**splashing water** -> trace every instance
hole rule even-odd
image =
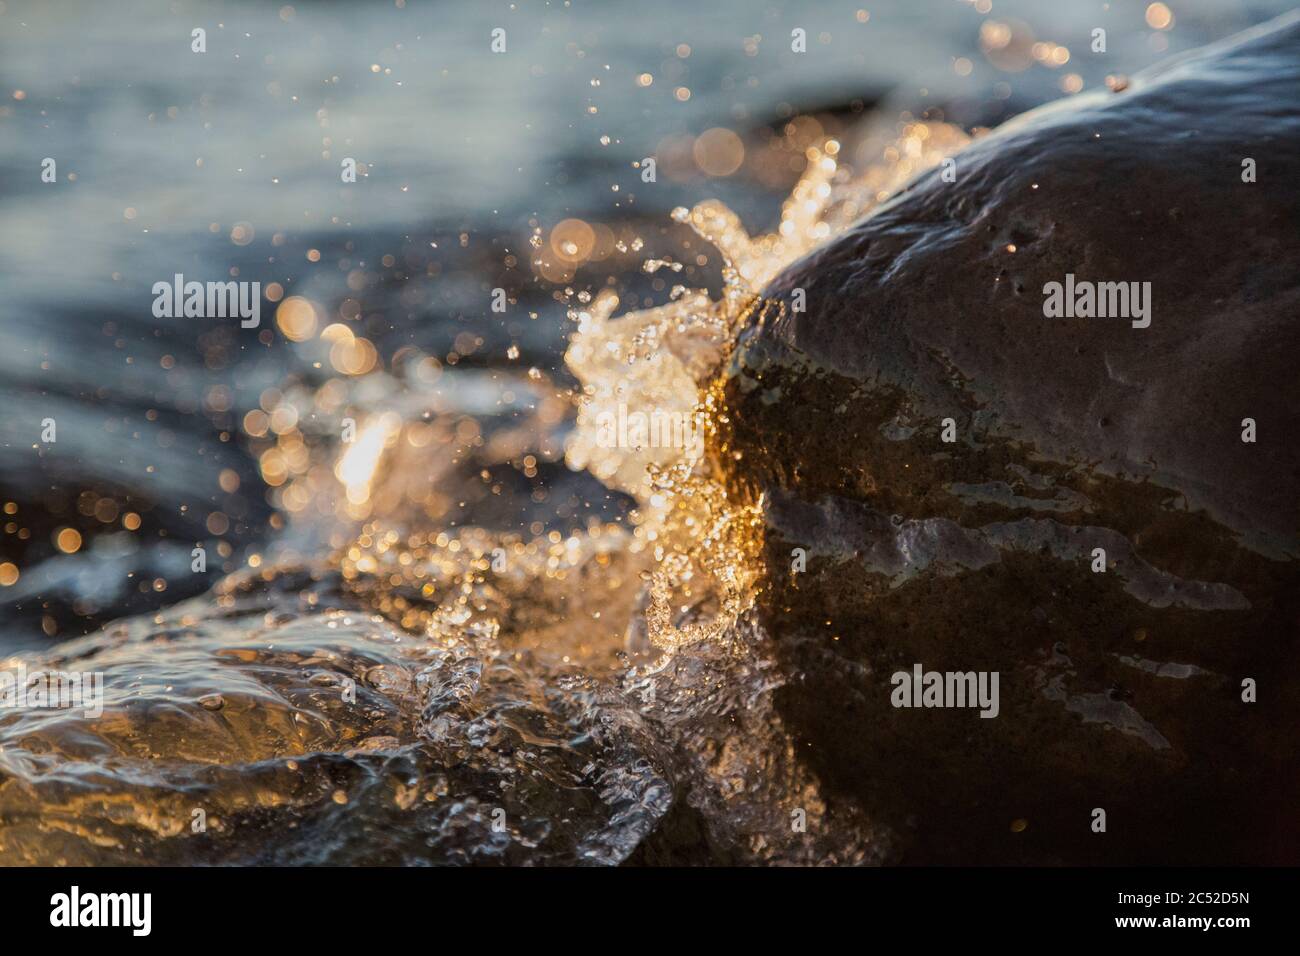
[[[578,323],[564,361],[584,386],[575,433],[566,450],[570,466],[587,469],[604,482],[635,496],[642,508],[637,531],[654,544],[657,563],[650,588],[646,619],[650,638],[659,648],[674,648],[704,640],[722,640],[751,604],[761,571],[757,505],[730,501],[715,469],[732,451],[721,443],[717,426],[725,415],[715,377],[742,325],[756,312],[761,322],[769,308],[758,293],[779,271],[849,225],[921,169],[932,166],[967,142],[964,134],[944,124],[912,124],[882,154],[891,158],[856,177],[835,161],[841,145],[833,139],[807,149],[807,169],[784,204],[778,228],[774,233],[751,237],[735,214],[716,200],[673,211],[673,219],[688,224],[723,255],[723,293],[716,301],[703,292],[679,289],[671,304],[611,319],[618,302],[612,294],[600,297],[592,308],[572,314]],[[707,441],[678,448],[608,441],[608,425],[624,415],[629,395],[650,415],[698,422]],[[678,623],[708,604],[716,608],[709,619]]]
[[[230,862],[619,862],[624,860],[866,862],[882,859],[890,840],[850,808],[829,808],[795,753],[771,700],[785,679],[750,613],[762,575],[759,503],[731,499],[721,478],[728,457],[718,373],[741,325],[772,310],[759,294],[770,278],[966,142],[952,126],[916,123],[879,150],[884,159],[856,175],[839,162],[835,140],[815,146],[773,233],[754,236],[718,201],[674,211],[725,258],[721,296],[678,287],[667,304],[615,317],[619,300],[609,293],[572,304],[567,366],[582,386],[576,400],[538,371],[506,377],[455,369],[408,347],[376,370],[372,346],[337,324],[299,345],[346,374],[317,387],[286,387],[274,412],[245,417],[245,429],[285,521],[274,561],[258,556],[211,594],[66,644],[44,657],[2,666],[102,672],[107,687],[102,718],[62,709],[0,712],[0,860],[27,863]],[[588,517],[585,529],[562,533],[534,520],[529,535],[458,524],[459,509],[472,497],[490,514],[493,468],[522,461],[526,473],[561,463],[636,502],[626,520]],[[809,817],[808,834],[790,832],[795,810]],[[835,813],[835,826],[811,826]]]

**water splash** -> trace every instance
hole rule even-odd
[[[914,123],[882,150],[882,162],[857,175],[837,162],[841,144],[831,139],[806,149],[807,168],[783,206],[776,231],[751,237],[737,216],[719,201],[674,210],[673,218],[690,226],[723,255],[723,290],[716,300],[701,291],[680,290],[670,304],[613,318],[618,300],[609,293],[571,314],[577,324],[564,360],[583,386],[575,431],[565,449],[571,467],[588,469],[601,480],[636,497],[640,505],[638,533],[654,544],[656,560],[646,617],[650,639],[659,648],[676,648],[708,640],[723,640],[752,603],[761,575],[760,504],[732,501],[717,470],[731,452],[722,436],[725,414],[717,377],[741,326],[756,312],[762,317],[773,306],[761,299],[761,290],[779,272],[846,227],[921,169],[934,165],[968,141],[960,131],[942,124]],[[684,448],[609,442],[606,425],[625,416],[627,401],[633,397],[646,414],[701,422],[706,441]]]
[[[768,308],[759,291],[780,270],[834,235],[917,171],[962,144],[960,132],[933,124],[911,124],[858,176],[837,162],[838,142],[808,149],[808,165],[772,233],[750,236],[726,206],[712,201],[673,213],[724,255],[722,294],[677,288],[667,304],[618,316],[615,296],[577,297],[566,363],[582,387],[576,396],[536,370],[517,375],[444,368],[437,359],[407,347],[380,368],[371,345],[337,324],[297,343],[339,374],[317,386],[285,385],[244,418],[244,429],[281,512],[275,554],[256,555],[212,594],[64,645],[44,658],[47,665],[103,671],[110,690],[101,721],[62,711],[0,713],[0,857],[13,862],[620,862],[635,852],[691,861],[872,862],[882,858],[890,840],[855,809],[827,807],[783,726],[772,696],[786,681],[763,633],[749,617],[761,575],[760,502],[733,500],[720,477],[729,449],[717,378],[740,325]],[[532,471],[561,464],[636,502],[626,519],[590,516],[583,528],[562,532],[535,519],[524,533],[458,521],[468,500],[489,511],[499,466]],[[611,442],[621,405],[681,425],[679,442],[626,431]],[[679,843],[672,833],[694,814],[707,837]],[[810,821],[808,835],[790,826],[799,813]]]

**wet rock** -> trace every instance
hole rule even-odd
[[[795,680],[782,689],[781,712],[833,794],[860,804],[901,834],[899,860],[933,862],[1296,862],[1300,849],[1293,809],[1299,788],[1288,738],[1297,721],[1297,505],[1300,417],[1293,364],[1300,351],[1300,18],[1292,16],[1134,76],[1124,89],[1083,95],[1024,115],[960,152],[947,182],[941,167],[924,174],[838,239],[788,269],[766,292],[783,306],[746,328],[725,375],[727,460],[735,491],[765,504],[768,575],[761,614]],[[892,674],[924,670],[1000,673],[999,716],[982,720],[974,709],[893,707]],[[1149,326],[1139,316],[1046,317],[1048,283],[1150,283]],[[1258,702],[1243,701],[1245,680],[1258,682]],[[1106,810],[1106,832],[1094,832],[1095,809]],[[1256,441],[1242,441],[1247,418],[1256,426]]]

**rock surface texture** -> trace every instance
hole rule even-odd
[[[957,155],[953,183],[933,169],[840,237],[781,274],[765,293],[786,306],[746,329],[726,371],[728,467],[736,492],[765,504],[768,576],[761,612],[785,660],[801,677],[782,690],[781,707],[802,748],[837,798],[857,803],[900,832],[901,862],[1298,862],[1296,761],[1300,437],[1300,189],[1300,18],[1293,15],[1134,76],[1123,89],[1077,96],[1011,121]],[[904,708],[891,705],[892,675],[921,663],[926,671],[999,672],[1000,711],[990,720],[969,708]],[[1151,283],[1148,328],[1126,317],[1045,317],[1045,287],[1070,276],[1076,283]]]

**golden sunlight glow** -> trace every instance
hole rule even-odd
[[[341,457],[335,468],[335,476],[344,484],[349,504],[362,505],[369,501],[371,484],[374,478],[385,447],[400,429],[400,421],[394,413],[387,413],[367,423]]]

